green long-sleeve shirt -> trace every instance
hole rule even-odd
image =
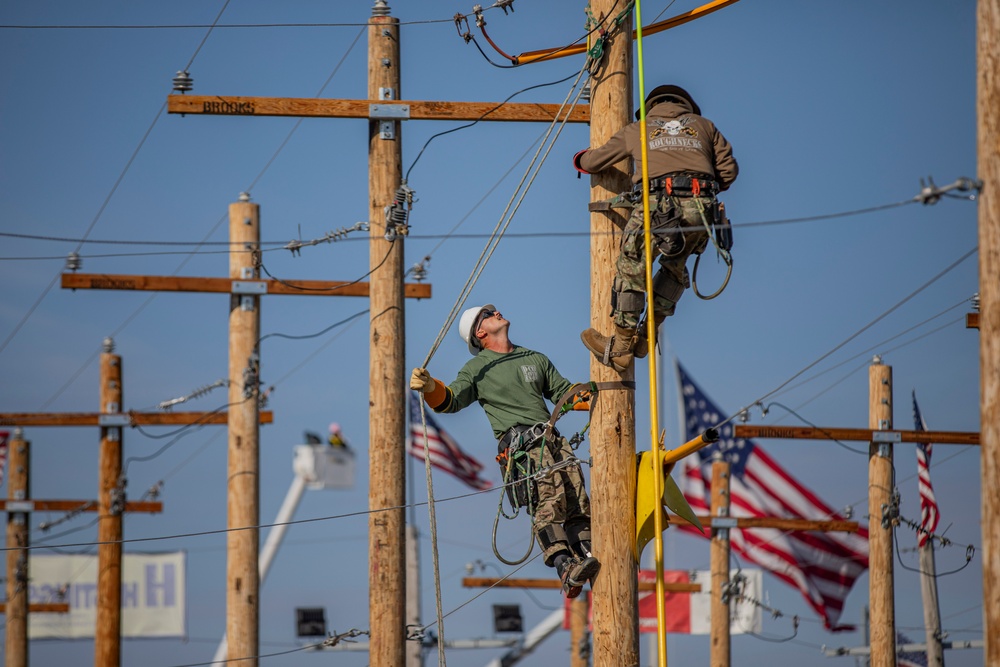
[[[457,412],[477,401],[483,406],[497,439],[516,424],[530,425],[548,421],[551,411],[545,401],[555,402],[573,385],[557,371],[546,355],[516,345],[512,351],[506,354],[484,349],[462,367],[457,377],[447,388],[447,395],[442,404],[435,408],[435,412],[452,413]]]

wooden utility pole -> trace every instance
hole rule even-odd
[[[122,516],[125,497],[124,483],[121,477],[122,467],[122,425],[101,425],[98,485],[98,555],[97,602],[95,636],[95,667],[116,667],[121,664],[121,618]],[[114,341],[106,337],[100,359],[101,390],[100,411],[107,415],[120,414],[123,401],[122,375],[122,358],[114,353]]]
[[[635,667],[639,662],[637,576],[637,564],[634,556],[636,528],[635,504],[636,482],[634,393],[624,391],[602,392],[592,409],[590,434],[593,463],[591,470],[592,528],[594,553],[603,566],[593,585],[594,667]],[[632,16],[630,12],[620,27],[610,33],[601,68],[592,79],[590,145],[596,147],[604,144],[611,136],[630,122],[632,109]],[[591,212],[591,326],[608,336],[614,325],[608,315],[614,272],[614,259],[618,254],[621,230],[625,223],[616,209]],[[625,159],[614,168],[591,175],[591,203],[603,202],[630,188],[631,163]],[[635,378],[631,367],[622,375],[591,358],[591,379],[600,382]],[[592,0],[590,9],[597,20],[602,21],[620,11],[620,4],[613,0]]]
[[[229,659],[251,667],[256,666],[259,653],[259,551],[259,379],[260,297],[252,294],[233,294],[230,299],[229,332],[229,377],[228,470],[227,575],[226,579],[227,605],[226,639]],[[229,206],[230,234],[230,278],[235,281],[259,279],[259,272],[252,259],[260,247],[260,224],[259,205],[249,202],[249,196],[241,195],[240,201]]]
[[[979,247],[981,428],[982,432],[981,468],[983,571],[984,665],[1000,665],[1000,278],[1000,149],[1000,39],[1000,0],[977,0],[977,115],[978,177],[984,185],[979,195],[978,239]]]
[[[710,666],[715,667],[730,667],[730,598],[728,591],[730,572],[730,528],[735,527],[736,522],[730,518],[730,463],[718,459],[712,465],[711,502],[711,515],[712,535],[710,548],[711,591],[710,614]]]
[[[417,627],[421,624],[419,534],[415,523],[408,523],[405,528],[406,536],[406,575],[405,579],[406,593],[406,623],[408,629]],[[423,667],[423,647],[421,641],[408,641],[405,648],[406,658],[405,667]]]
[[[933,539],[928,538],[924,545],[918,548],[921,589],[926,636],[926,651],[928,667],[944,667],[944,659],[941,634],[940,613],[936,580],[936,570]]]
[[[406,662],[405,569],[405,460],[404,453],[406,404],[404,366],[403,234],[405,230],[396,228],[386,212],[402,183],[401,121],[389,118],[369,119],[369,168],[371,299],[370,322],[370,432],[369,539],[370,663],[373,667],[398,667]],[[398,19],[389,15],[389,8],[383,0],[376,0],[368,30],[368,97],[374,100],[400,100],[400,52]],[[405,206],[405,201],[397,201],[397,206]],[[439,637],[445,629],[438,627]]]
[[[29,555],[28,548],[30,539],[27,512],[8,512],[6,545],[9,550],[6,556],[6,644],[5,667],[28,667],[28,655]],[[23,431],[18,427],[8,445],[8,499],[12,502],[24,501],[30,498],[30,443],[23,438]]]
[[[893,486],[893,446],[890,438],[874,438],[869,447],[869,488],[868,492],[869,536],[869,569],[871,620],[871,667],[895,667],[896,661],[895,645],[893,533],[892,498]],[[883,364],[877,355],[869,369],[869,427],[885,432],[892,429],[892,368]]]

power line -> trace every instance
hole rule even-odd
[[[812,368],[844,346],[906,303],[963,262],[978,251],[978,245],[967,252],[943,270],[867,324],[830,350],[797,372],[777,387],[758,399],[752,404],[756,404],[773,395],[811,368]]]
[[[0,237],[42,241],[103,245],[168,246],[220,246],[231,247],[236,244],[229,241],[204,241],[96,239],[65,237],[8,232],[0,232]],[[757,221],[742,223],[733,223],[734,229],[747,229],[768,226],[803,223],[834,219],[875,212],[913,203],[913,199],[902,202],[804,217]],[[511,238],[541,238],[586,237],[607,235],[611,232],[569,231],[554,231],[545,231],[509,233],[504,235]],[[454,238],[459,239],[477,239],[488,238],[491,234],[483,233],[455,234],[451,232],[443,234],[409,234],[408,238],[416,240],[430,240]],[[288,245],[288,241],[261,241],[260,246],[273,246],[267,250],[283,249]],[[466,125],[435,135],[430,139],[470,126]],[[500,180],[501,182],[525,156],[527,151]],[[31,259],[65,259],[65,256],[29,258]],[[0,260],[17,260],[21,257],[0,257]],[[677,228],[680,232],[702,228]],[[363,240],[359,237],[338,239],[341,240]],[[534,147],[540,140],[536,140],[529,148]],[[497,187],[498,182],[487,194]],[[103,255],[110,257],[123,255]]]
[[[100,347],[90,355],[68,381],[61,386],[53,396],[42,405],[43,409],[56,400],[83,372],[98,356],[100,352]],[[152,293],[110,336],[115,337],[122,331],[148,307],[158,295]],[[251,184],[251,187],[257,183],[274,161],[277,156],[285,146],[292,135],[298,127],[297,123],[292,129],[264,167]],[[222,215],[196,247],[206,244],[209,239],[226,219],[227,215]],[[320,93],[325,89],[339,69],[347,55],[346,53],[321,88]],[[182,261],[174,271],[174,276],[198,253],[188,252],[186,259]],[[347,53],[350,53],[357,41],[357,37],[349,47]],[[0,347],[0,353],[16,332]],[[264,249],[259,252],[267,252],[275,249]],[[52,284],[59,278],[58,273]],[[44,293],[38,302],[39,304],[44,297]]]
[[[33,545],[14,547],[0,547],[0,552],[20,550],[99,546],[104,545],[149,542],[224,534],[234,532],[321,522],[402,510],[428,505],[428,501],[423,501],[375,509],[361,510],[348,513],[266,524],[236,527],[149,537],[43,546]],[[460,500],[498,491],[505,493],[505,488],[519,482],[511,482],[493,487],[433,501],[437,502],[447,502]],[[530,477],[539,477],[550,473],[550,468],[543,468]]]
[[[83,235],[83,240],[87,239],[106,209],[148,138],[168,105],[165,100],[155,115],[152,121],[133,152]],[[48,295],[59,279],[58,273],[43,292],[39,298],[22,318],[8,337],[0,345],[0,355],[2,353],[36,310],[41,301]],[[190,59],[187,67],[191,65],[214,26],[214,22],[205,37]],[[79,243],[74,252],[78,252],[80,248]],[[223,11],[230,1],[226,0]],[[222,12],[216,18],[216,23]]]

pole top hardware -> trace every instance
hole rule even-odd
[[[107,414],[100,414],[98,417],[98,425],[104,427],[126,427],[131,426],[132,423],[130,415],[125,413],[111,413]]]
[[[267,294],[268,288],[266,281],[240,281],[234,280],[232,283],[231,293],[238,295],[260,295]]]
[[[376,119],[406,120],[410,119],[410,106],[407,104],[369,104],[369,119]]]

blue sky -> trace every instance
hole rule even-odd
[[[678,359],[721,407],[734,412],[774,390],[911,295],[907,301],[786,387],[766,416],[753,409],[753,422],[861,427],[868,425],[867,362],[877,352],[893,367],[897,428],[911,428],[909,393],[915,389],[930,429],[978,431],[978,333],[963,326],[977,283],[976,254],[931,281],[976,246],[976,203],[947,197],[932,207],[912,203],[863,214],[776,225],[780,221],[888,206],[912,199],[929,175],[939,184],[976,176],[974,2],[807,3],[745,1],[645,41],[645,85],[684,85],[732,143],[742,173],[724,199],[735,226],[734,277],[721,297],[705,302],[688,293],[665,326],[665,354]],[[29,30],[14,25],[210,25],[224,4],[181,0],[169,3],[0,3],[0,174],[0,232],[74,239],[190,242],[176,247],[85,244],[83,272],[224,277],[229,262],[219,245],[188,254],[196,241],[225,242],[227,206],[247,189],[260,207],[264,241],[311,240],[368,218],[365,120],[160,116],[174,73],[191,63],[195,94],[306,97],[322,97],[366,98],[366,38],[360,26],[217,28],[205,39],[206,28]],[[0,411],[97,411],[100,341],[112,334],[124,363],[124,407],[143,411],[227,375],[227,299],[224,295],[47,290],[77,242],[7,238],[0,240],[0,375]],[[588,181],[577,178],[569,158],[589,143],[586,126],[566,127],[467,304],[494,302],[511,321],[514,342],[546,352],[569,380],[586,380],[590,363],[577,335],[589,322]],[[433,140],[409,176],[416,195],[406,265],[428,256],[433,299],[406,303],[407,366],[423,360],[525,168],[543,125],[485,122]],[[260,367],[276,420],[261,433],[261,519],[272,520],[291,482],[291,452],[303,435],[338,420],[358,452],[358,479],[353,491],[307,491],[297,519],[363,512],[367,507],[367,316],[312,340],[266,340]],[[324,605],[331,630],[367,629],[367,518],[363,516],[293,526],[261,594],[261,652],[294,648],[293,608]],[[574,75],[583,64],[580,56],[512,69],[493,68],[448,20],[474,3],[394,0],[389,5],[402,22],[402,98],[499,102],[518,90]],[[221,529],[226,521],[226,448],[223,430],[209,426],[178,441],[157,458],[129,466],[130,498],[164,479],[163,515],[128,517],[125,537],[148,537]],[[220,535],[156,542],[155,549],[188,551],[188,640],[126,641],[122,663],[165,667],[209,660],[225,624],[225,538]],[[455,501],[467,488],[440,474],[435,478],[444,611],[455,610],[475,594],[459,585],[467,563],[496,563],[489,545],[496,493]],[[733,656],[744,664],[831,664],[819,647],[860,644],[861,634],[828,635],[797,592],[765,576],[769,604],[785,616],[764,621],[768,638],[789,638],[795,614],[802,618],[796,637],[783,643],[734,637]],[[830,442],[761,441],[760,445],[827,502],[866,520],[867,459]],[[966,545],[980,545],[979,449],[941,445],[935,451],[932,475],[951,548],[937,553],[940,572],[961,568]],[[29,428],[25,435],[34,443],[32,487],[36,498],[93,498],[97,492],[97,430]],[[584,33],[583,2],[518,0],[513,13],[486,12],[490,36],[509,54],[570,43]],[[265,267],[278,278],[352,280],[369,271],[365,239],[351,239],[290,252],[265,253]],[[373,3],[234,0],[225,7],[222,24],[364,23]],[[313,334],[368,308],[364,298],[271,297],[262,306],[262,333]],[[969,566],[940,580],[942,621],[952,639],[982,639],[981,567],[978,552]],[[493,603],[520,603],[529,628],[560,602],[556,594],[503,591],[482,596],[445,620],[447,638],[490,635]],[[915,639],[923,634],[913,532],[901,530],[896,575],[897,626]],[[494,445],[481,410],[439,420],[467,451],[488,462]],[[896,476],[907,518],[919,518],[913,445],[896,448]],[[706,568],[707,544],[667,533],[667,568]],[[36,664],[90,660],[92,641],[33,643]],[[432,135],[459,124],[409,120],[402,129],[404,171]],[[429,364],[433,374],[449,382],[468,356],[454,329]],[[426,508],[419,508],[426,622],[435,615]],[[708,659],[706,637],[669,637],[671,658]],[[648,449],[648,373],[638,369],[638,448]],[[661,392],[667,436],[678,432],[675,383],[668,373]],[[125,457],[150,455],[165,443],[128,430]],[[529,527],[519,520],[501,531],[508,553],[522,553]],[[844,621],[860,621],[869,581],[863,576],[848,599]],[[676,15],[698,4],[643,2],[643,18]],[[569,82],[526,92],[518,101],[561,102]],[[547,641],[532,660],[564,660],[568,634]],[[484,665],[494,652],[449,652],[452,667]],[[73,543],[97,539],[86,517],[64,525]],[[981,649],[948,653],[949,665],[982,664]],[[218,389],[187,407],[208,412],[227,402]],[[700,279],[710,286],[722,278],[721,266],[706,255]],[[297,653],[279,664],[310,665],[325,659]],[[338,654],[339,665],[367,665],[365,654]],[[422,469],[416,467],[414,497],[426,498]],[[537,561],[522,573],[547,576]]]

